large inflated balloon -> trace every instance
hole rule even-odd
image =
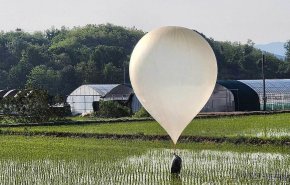
[[[186,28],[169,26],[160,28],[147,33],[137,44],[133,51],[131,57],[129,70],[131,83],[135,93],[143,106],[167,132],[175,144],[184,129],[199,112],[206,103],[211,95],[215,85],[217,76],[217,68],[216,59],[213,50],[204,38],[196,32]]]

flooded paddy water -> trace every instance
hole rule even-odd
[[[287,154],[274,153],[244,152],[237,152],[213,150],[191,150],[187,149],[177,150],[178,155],[182,157],[183,163],[182,170],[180,176],[171,176],[170,169],[173,151],[168,149],[149,149],[141,155],[132,154],[123,158],[118,158],[115,160],[105,160],[101,158],[89,159],[74,159],[70,160],[52,159],[22,160],[24,159],[0,159],[0,184],[37,184],[41,185],[50,184],[204,184],[290,184],[290,156]],[[109,156],[115,154],[108,152]]]

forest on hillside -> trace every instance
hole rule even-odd
[[[70,29],[63,27],[59,29],[52,28],[42,32],[27,33],[19,29],[15,31],[5,32],[0,32],[0,89],[9,89],[38,88],[48,90],[49,94],[66,96],[74,89],[83,84],[129,83],[128,69],[131,52],[138,41],[145,33],[141,30],[117,26],[110,24],[103,24],[101,25],[87,25],[83,27],[77,27]],[[214,50],[218,64],[218,79],[257,79],[261,78],[261,62],[262,52],[254,47],[254,43],[249,40],[246,45],[236,42],[224,42],[216,41],[212,38],[208,38],[202,34],[208,41]],[[290,78],[290,40],[284,45],[287,50],[286,57],[286,61],[281,61],[272,54],[266,53],[265,72],[266,78]]]

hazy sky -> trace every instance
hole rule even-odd
[[[88,24],[96,24],[111,23],[122,26],[131,27],[148,31],[157,27],[168,25],[175,25],[182,26],[197,30],[217,40],[225,40],[246,42],[250,38],[256,43],[266,43],[276,41],[285,41],[290,39],[290,0],[49,0],[0,0],[0,30],[7,31],[14,30],[18,27],[30,32],[36,31],[42,31],[53,26],[59,28],[63,25],[70,28],[74,26],[82,26]]]

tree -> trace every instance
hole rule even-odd
[[[261,68],[259,65],[259,61],[261,58],[261,51],[258,50],[254,48],[254,43],[253,41],[249,39],[245,45],[243,46],[243,50],[242,52],[243,56],[242,65],[244,76],[243,78],[246,79],[255,79],[260,78],[260,74]]]
[[[60,76],[59,72],[52,69],[48,68],[44,65],[40,65],[33,68],[28,76],[27,82],[26,85],[27,88],[34,88],[47,90],[49,93],[55,95],[59,93],[60,85]]]
[[[102,73],[98,71],[95,63],[93,62],[95,61],[89,61],[88,63],[84,62],[78,63],[75,70],[77,74],[76,77],[79,85],[80,84],[97,83],[102,83],[103,75]]]
[[[113,65],[113,63],[109,63],[104,66],[104,70],[103,71],[105,79],[105,83],[121,83],[122,81],[122,73],[121,69],[116,67],[116,66]]]
[[[48,40],[52,41],[51,40],[59,34],[61,33],[61,31],[53,27],[52,28],[45,31],[45,36]]]
[[[20,61],[19,63],[11,68],[8,75],[8,86],[11,88],[15,88],[20,89],[24,87],[27,79],[27,76],[30,72],[33,66],[26,61]]]
[[[0,89],[6,89],[8,85],[7,80],[8,82],[8,73],[6,71],[2,70],[0,70]]]
[[[15,56],[11,53],[9,51],[7,47],[6,46],[6,42],[4,38],[1,44],[1,40],[0,43],[0,69],[5,70],[6,72],[10,70],[11,66],[15,65],[19,62]],[[1,38],[1,33],[0,35],[0,40]]]
[[[126,82],[129,82],[128,67],[128,63],[132,51],[137,42],[145,33],[134,28],[126,28],[109,24],[94,25],[90,24],[82,27],[75,27],[71,29],[63,27],[59,29],[52,28],[43,32],[27,33],[23,31],[0,32],[0,88],[23,88],[25,85],[47,89],[49,93],[66,95],[72,90],[85,83],[123,83],[124,68],[125,70]],[[237,42],[220,42],[202,35],[212,47],[217,60],[218,70],[218,79],[255,79],[260,78],[261,67],[259,61],[261,58],[261,51],[253,47],[254,43],[250,40],[245,45]],[[289,66],[282,61],[274,57],[267,54],[266,58],[265,71],[267,78],[288,78],[290,73]],[[290,40],[285,44],[287,60],[290,64]]]
[[[76,73],[74,67],[71,65],[69,65],[65,67],[60,71],[60,78],[61,76],[60,85],[62,87],[58,88],[60,89],[60,94],[65,95],[67,95],[73,91],[78,85],[76,79]]]
[[[41,65],[43,65],[47,63],[49,59],[48,54],[48,53],[44,52],[48,49],[44,46],[34,45],[29,44],[26,48],[27,49],[24,49],[22,53],[21,60],[26,61],[34,66]]]
[[[99,108],[98,112],[95,114],[100,117],[114,118],[130,116],[130,109],[128,107],[124,106],[123,106],[119,103],[115,101],[100,101]]]
[[[22,90],[18,93],[16,97],[12,97],[4,98],[4,99],[0,101],[0,111],[2,111],[5,115],[10,116],[19,121],[29,121],[27,122],[36,121],[46,121],[54,116],[50,114],[49,97],[49,96],[47,92],[43,90],[31,89],[25,89],[27,90]]]
[[[286,57],[286,61],[289,62],[290,62],[290,40],[288,40],[285,44],[284,46],[286,50],[286,54],[285,52]]]
[[[47,66],[54,68],[52,69],[60,70],[69,65],[73,65],[72,60],[71,62],[70,56],[66,53],[62,53],[58,54],[54,54],[52,57],[52,59]]]
[[[147,117],[152,117],[147,111],[144,107],[140,107],[142,108],[134,114],[133,117],[140,118],[145,118],[143,117],[149,118]]]

